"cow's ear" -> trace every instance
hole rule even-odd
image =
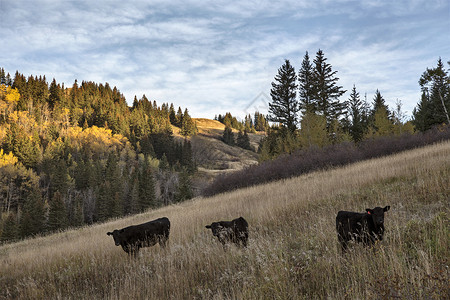
[[[366,212],[369,214],[373,214],[373,210],[368,208],[367,207]]]
[[[385,207],[384,207],[383,211],[384,209],[384,213],[385,212],[389,211],[390,207],[391,206],[387,206]]]
[[[112,235],[112,232],[107,232],[108,237],[110,235]]]
[[[211,225],[207,225],[205,226],[207,229],[211,229]]]

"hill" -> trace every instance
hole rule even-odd
[[[222,194],[209,198],[196,198],[189,201],[106,223],[45,237],[32,239],[0,247],[0,297],[30,299],[56,298],[73,299],[87,298],[142,299],[228,299],[232,298],[249,299],[273,298],[277,299],[320,298],[347,299],[382,298],[448,299],[450,295],[448,266],[450,262],[449,239],[450,141],[386,157],[364,161],[326,171],[318,171],[298,177]],[[340,254],[335,231],[335,214],[341,209],[363,211],[366,207],[391,205],[385,219],[386,239],[371,250],[356,246],[345,256]],[[143,250],[138,258],[131,259],[105,235],[107,231],[167,215],[172,223],[170,246],[166,251],[157,246]],[[237,217],[244,216],[250,224],[250,239],[248,248],[243,250],[231,246],[225,251],[204,227],[212,221]]]
[[[192,147],[193,157],[198,167],[198,172],[195,177],[194,182],[194,188],[199,189],[213,180],[216,176],[220,174],[233,172],[258,163],[258,156],[256,152],[247,150],[236,146],[231,146],[221,141],[225,125],[218,121],[204,118],[193,118],[198,130],[198,134],[190,138]],[[264,133],[249,133],[250,143],[252,147],[256,150],[260,139],[264,137]],[[179,133],[179,129],[173,125],[174,137],[183,138]],[[237,130],[233,129],[233,132],[237,134]]]

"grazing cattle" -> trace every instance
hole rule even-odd
[[[126,253],[136,256],[141,247],[149,247],[159,243],[160,247],[165,247],[166,244],[169,237],[170,227],[170,222],[168,218],[164,217],[145,223],[131,226],[111,232],[107,232],[107,236],[112,235],[116,246],[121,246]]]
[[[338,239],[342,247],[342,251],[345,252],[349,241],[352,240],[363,243],[365,245],[373,245],[378,240],[382,241],[384,233],[384,213],[390,209],[390,205],[383,208],[379,207],[372,209],[366,209],[366,213],[362,213],[343,211],[339,211],[336,218],[336,227],[338,235]]]
[[[242,217],[229,221],[224,221],[214,222],[210,225],[204,226],[208,229],[211,229],[214,237],[215,235],[224,247],[227,242],[232,242],[239,246],[242,244],[243,248],[247,246],[248,238],[248,224],[246,220]]]

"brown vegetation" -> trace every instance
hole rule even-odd
[[[298,177],[243,189],[209,198],[200,198],[119,220],[0,247],[0,297],[30,299],[56,298],[73,299],[99,298],[116,299],[312,299],[328,298],[339,299],[395,298],[410,299],[445,299],[450,297],[448,267],[450,260],[449,243],[450,141],[385,157],[357,163],[327,171],[318,171]],[[356,246],[343,257],[340,252],[335,230],[335,218],[337,211],[343,209],[363,211],[366,207],[390,205],[391,210],[385,221],[386,230],[385,239],[371,250]],[[143,222],[167,215],[172,225],[168,250],[162,250],[157,246],[143,250],[137,259],[130,258],[105,235],[109,230]],[[231,245],[225,252],[204,226],[214,220],[227,219],[242,216],[249,222],[250,237],[248,248],[242,250]]]

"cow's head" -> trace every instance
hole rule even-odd
[[[390,206],[387,206],[383,208],[379,207],[375,207],[374,209],[366,209],[367,212],[371,217],[374,223],[377,227],[382,226],[384,222],[384,213],[388,211],[390,208]]]
[[[211,229],[214,236],[219,236],[220,232],[225,228],[218,222],[214,222],[210,225],[208,225],[204,226],[208,229]]]
[[[122,234],[124,230],[122,229],[118,230],[114,230],[113,232],[107,232],[107,236],[112,235],[116,246],[119,246],[121,241],[121,234]]]

